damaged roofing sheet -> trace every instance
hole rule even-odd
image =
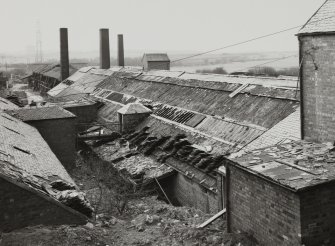
[[[113,167],[120,171],[126,171],[131,178],[135,178],[139,176],[143,175],[143,182],[148,182],[154,178],[158,178],[172,172],[172,169],[166,165],[158,162],[148,157],[142,155],[132,154],[132,150],[130,149],[128,144],[122,144],[118,139],[111,142],[107,143],[97,147],[94,146],[94,141],[85,141],[92,149],[101,159],[105,161],[110,162]]]
[[[163,82],[157,82],[116,78],[113,76],[97,86],[101,88],[112,90],[119,93],[131,95],[135,97],[171,105],[208,115],[215,115],[232,119],[242,123],[259,125],[265,128],[270,128],[292,113],[299,104],[299,101],[292,98],[298,93],[294,90],[280,89],[251,85],[248,86],[232,98],[228,96],[235,90],[240,87],[240,84],[220,84],[226,88],[224,90],[206,89],[194,86],[177,86],[174,84],[170,84]]]
[[[335,148],[331,143],[327,144],[313,143],[301,140],[283,144],[281,144],[265,148],[252,151],[250,153],[234,158],[230,158],[232,164],[244,169],[254,174],[270,180],[283,186],[296,191],[302,190],[313,186],[332,181],[335,179]]]
[[[69,183],[74,184],[74,182],[63,166],[59,161],[36,129],[5,113],[0,112],[0,159],[7,162],[11,165],[23,170],[33,176],[46,180],[58,178],[62,179]]]
[[[0,111],[5,110],[11,110],[20,108],[18,106],[14,104],[10,101],[4,98],[0,97]]]

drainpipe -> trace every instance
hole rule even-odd
[[[225,189],[225,199],[224,199],[226,210],[226,221],[227,233],[231,233],[231,229],[230,214],[230,172],[229,161],[227,160],[225,165],[226,169]]]
[[[301,64],[299,71],[299,75],[300,93],[300,111],[301,115],[300,119],[301,123],[301,130],[300,128],[301,134],[301,138],[304,139],[305,135],[305,133],[304,128],[305,128],[304,124],[305,120],[304,111],[304,106],[303,87],[303,64],[301,63],[303,58],[302,43],[301,37],[298,37],[299,45],[299,64]]]

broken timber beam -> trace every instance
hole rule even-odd
[[[226,213],[226,209],[224,209],[222,210],[203,223],[196,227],[199,228],[203,228],[205,227],[217,219],[221,216]]]

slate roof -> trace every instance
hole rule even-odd
[[[8,100],[1,97],[0,98],[0,111],[5,110],[10,110],[19,108],[19,107]]]
[[[76,116],[70,112],[58,106],[54,106],[50,107],[40,107],[26,108],[22,108],[14,110],[7,110],[6,113],[7,113],[14,117],[23,121],[32,121],[45,120],[58,119],[71,118],[75,118]]]
[[[335,0],[326,0],[324,3],[313,15],[301,29],[298,33],[298,35],[303,35],[315,33],[330,33],[335,32]]]
[[[145,58],[146,61],[170,61],[170,60],[167,54],[165,53],[145,53],[142,58],[142,62]]]
[[[124,106],[116,112],[127,115],[128,114],[136,114],[149,113],[153,112],[151,110],[139,103],[130,103]]]
[[[74,185],[74,182],[58,159],[57,158],[37,130],[33,127],[3,112],[0,112],[0,162],[7,164],[5,165],[0,165],[0,172],[7,176],[9,175],[8,170],[12,169],[24,176],[30,175],[35,179],[40,180],[40,182],[57,179],[62,179]]]
[[[278,78],[226,75],[190,74],[192,73],[164,71],[144,71],[131,67],[115,67],[105,70],[88,67],[79,71],[70,77],[76,80],[71,86],[63,82],[50,91],[49,94],[53,93],[55,99],[59,97],[71,101],[73,96],[83,98],[90,94],[94,100],[102,101],[107,104],[99,110],[98,117],[104,121],[117,121],[117,111],[124,105],[131,103],[140,103],[153,106],[153,114],[185,127],[189,127],[192,131],[201,133],[208,138],[215,138],[223,143],[223,148],[230,151],[238,151],[246,146],[250,149],[255,149],[249,144],[256,143],[266,146],[279,143],[284,139],[295,140],[297,139],[281,133],[284,128],[286,132],[291,127],[276,125],[298,110],[299,102],[299,88],[297,88],[297,78]],[[293,127],[295,137],[300,132],[299,128]],[[269,134],[263,134],[274,127],[278,126]],[[293,117],[293,122],[299,122],[299,118]]]
[[[251,173],[272,181],[282,186],[295,191],[303,190],[310,187],[333,181],[335,180],[335,147],[331,144],[317,143],[313,143],[300,140],[289,143],[277,145],[261,149],[255,150],[248,154],[230,159],[233,165],[243,169]]]

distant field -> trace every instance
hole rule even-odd
[[[274,59],[268,59],[266,60],[249,61],[243,62],[234,62],[222,64],[209,65],[187,66],[175,66],[171,65],[171,70],[177,71],[196,72],[196,70],[201,69],[213,69],[219,67],[223,67],[228,73],[240,71],[247,71],[249,67],[256,66],[270,61]],[[287,59],[263,65],[261,66],[269,66],[274,68],[277,69],[293,67],[297,67],[299,66],[298,57],[292,57]]]

